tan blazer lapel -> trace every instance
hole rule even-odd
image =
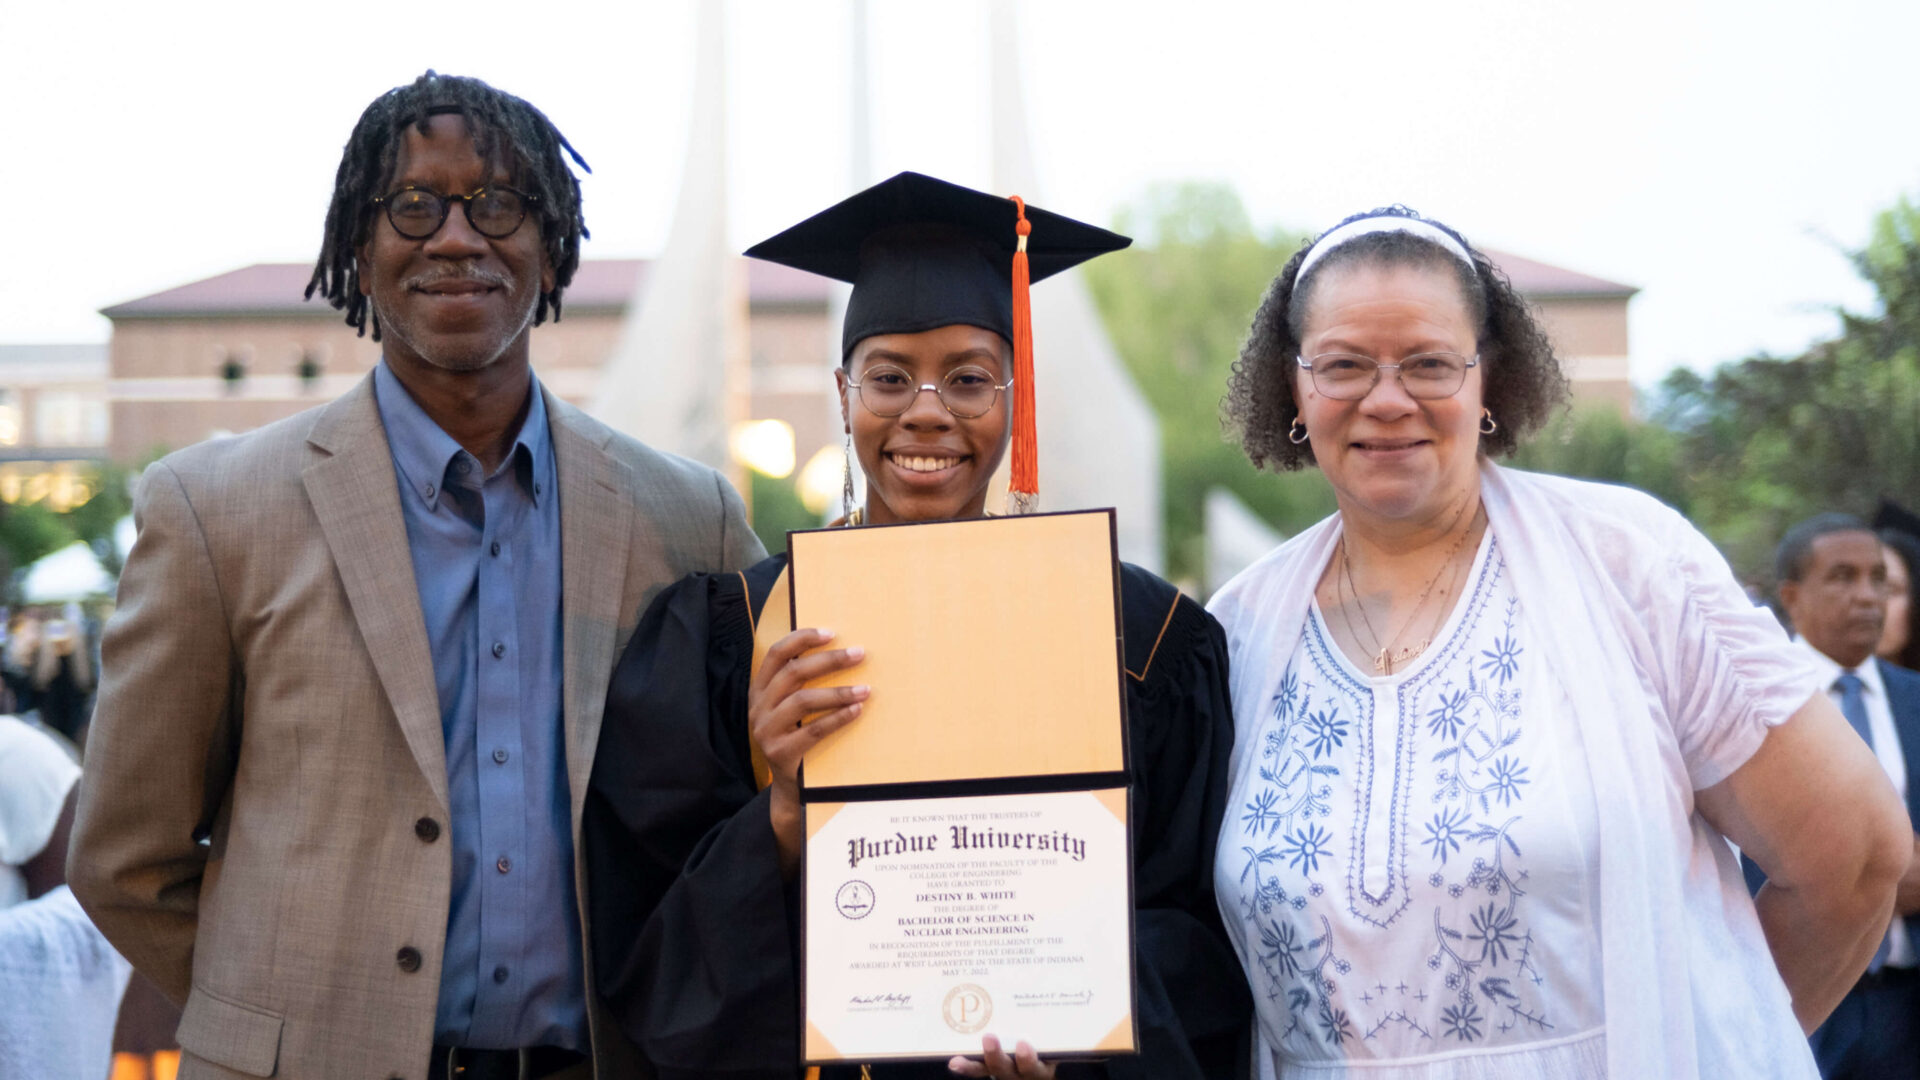
[[[321,412],[307,441],[323,455],[302,472],[304,484],[337,567],[357,623],[386,696],[411,749],[443,810],[449,810],[444,746],[431,653],[419,601],[391,455],[375,401],[371,376]]]
[[[571,801],[575,822],[579,820],[601,723],[622,610],[633,511],[631,499],[621,494],[626,470],[602,449],[611,433],[548,395],[549,420],[559,477],[563,582],[564,720]]]

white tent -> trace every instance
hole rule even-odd
[[[1206,542],[1205,586],[1208,596],[1235,575],[1284,541],[1285,536],[1270,526],[1240,499],[1224,488],[1212,488],[1207,493],[1204,505],[1204,522]]]
[[[51,604],[112,594],[116,584],[87,543],[77,541],[39,559],[27,569],[22,586],[23,601],[29,604]]]

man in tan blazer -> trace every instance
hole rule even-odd
[[[139,533],[104,640],[102,682],[70,862],[71,886],[110,941],[182,1007],[183,1079],[258,1076],[426,1080],[637,1075],[636,1060],[596,1003],[583,957],[585,880],[573,855],[609,671],[647,600],[687,572],[748,566],[762,556],[734,491],[713,472],[618,435],[545,392],[529,366],[530,328],[559,307],[585,235],[568,143],[533,106],[477,81],[428,74],[372,103],[344,152],[314,285],[362,328],[371,313],[384,360],[369,378],[337,401],[242,436],[194,445],[150,467],[135,501]]]

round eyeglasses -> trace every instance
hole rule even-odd
[[[1461,389],[1467,370],[1480,363],[1477,355],[1470,358],[1448,352],[1431,352],[1407,356],[1398,364],[1382,364],[1364,355],[1340,353],[1319,354],[1310,360],[1296,356],[1297,365],[1310,373],[1315,388],[1323,396],[1338,400],[1356,400],[1366,397],[1378,383],[1383,372],[1393,371],[1407,394],[1412,398],[1426,400],[1450,397]]]
[[[853,388],[868,411],[880,417],[893,417],[905,413],[921,391],[931,390],[950,414],[961,419],[979,418],[992,409],[999,394],[1014,385],[1014,380],[996,384],[991,374],[980,367],[961,367],[948,372],[940,384],[917,384],[904,369],[889,365],[878,365],[867,369],[860,381],[848,380],[848,385]]]
[[[490,185],[464,195],[444,195],[422,187],[405,187],[372,202],[383,206],[390,223],[398,234],[411,239],[423,240],[433,236],[444,224],[452,201],[461,202],[468,222],[475,231],[488,238],[502,239],[513,234],[524,220],[530,206],[538,201],[538,197],[504,186]]]

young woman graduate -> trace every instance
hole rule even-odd
[[[866,688],[802,689],[808,680],[858,664],[872,642],[835,642],[825,630],[786,627],[784,554],[737,574],[691,576],[660,594],[643,618],[612,677],[583,823],[597,990],[661,1078],[801,1076],[796,883],[802,840],[796,772],[807,750],[832,731],[857,722]],[[913,173],[901,173],[753,247],[747,254],[853,283],[836,378],[851,451],[869,482],[866,506],[854,509],[848,473],[848,525],[944,520],[985,515],[991,479],[1012,441],[1015,509],[1030,507],[1036,493],[1026,284],[1128,243],[1127,238],[1034,208]],[[965,1076],[1200,1078],[1243,1074],[1251,1003],[1213,901],[1212,864],[1232,737],[1224,643],[1217,623],[1154,574],[1126,564],[1121,571],[1127,700],[1133,767],[1139,1055],[1094,1063],[1049,1063],[987,1034],[980,1059],[823,1069],[824,1079]],[[991,574],[992,567],[946,566],[929,572]]]

